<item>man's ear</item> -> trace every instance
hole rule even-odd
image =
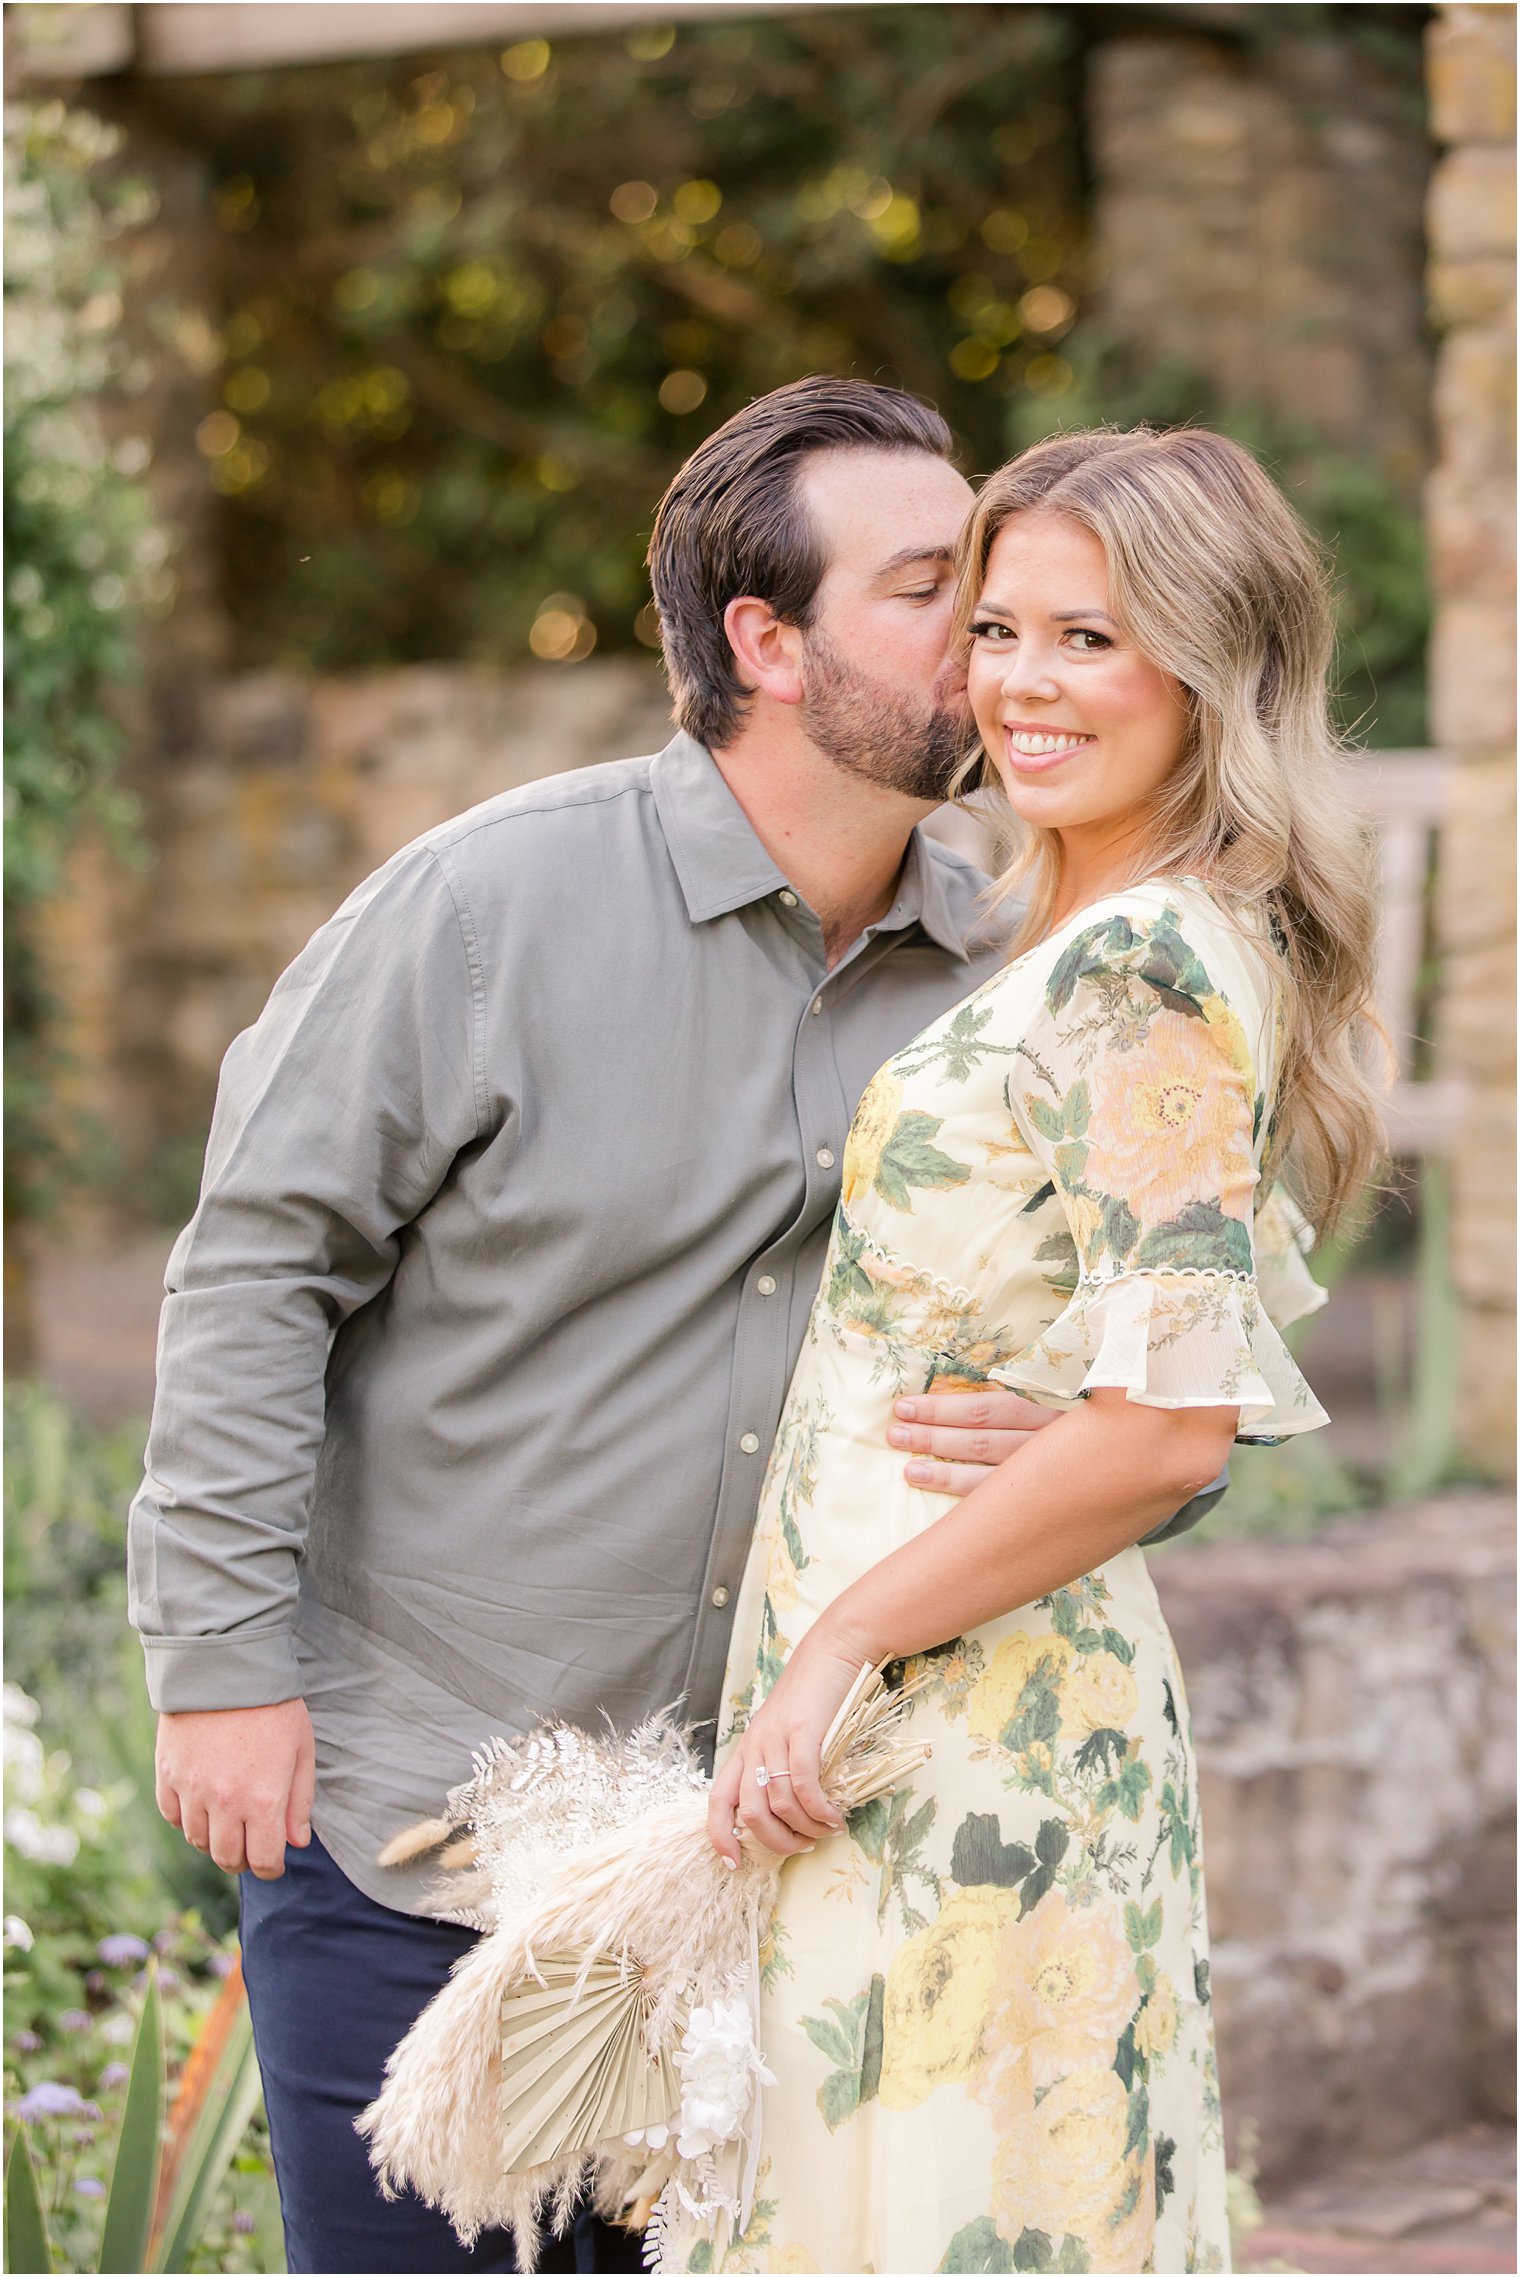
[[[731,600],[725,608],[723,622],[740,677],[746,688],[787,706],[801,703],[804,693],[801,668],[802,635],[799,628],[779,621],[768,602],[748,596]]]

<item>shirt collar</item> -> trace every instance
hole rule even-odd
[[[659,818],[692,922],[701,922],[753,903],[784,887],[787,881],[761,843],[706,747],[680,731],[652,763],[651,780]]]
[[[707,748],[684,732],[679,732],[652,763],[651,781],[659,817],[691,921],[699,923],[764,899],[789,883],[760,841]],[[876,930],[903,931],[915,923],[941,948],[964,961],[972,952],[980,892],[987,881],[971,865],[915,828],[912,832],[894,900]]]

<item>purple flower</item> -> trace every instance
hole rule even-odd
[[[96,1996],[103,1994],[109,1990],[108,1980],[101,1970],[90,1970],[85,1977],[85,1984],[87,1991]]]
[[[41,2037],[33,2031],[22,2029],[13,2036],[13,2045],[19,2053],[30,2054],[39,2051],[43,2044]]]
[[[106,2065],[100,2074],[98,2085],[102,2091],[109,2092],[125,2084],[130,2075],[130,2066],[121,2062],[113,2062]]]
[[[61,2030],[72,2035],[87,2031],[92,2027],[93,2019],[87,2010],[76,2008],[70,2008],[59,2013],[56,2021]]]
[[[75,2180],[73,2187],[77,2194],[90,2198],[103,2198],[106,2194],[104,2181],[91,2177],[81,2177]]]
[[[237,1965],[237,1956],[222,1952],[218,1952],[212,1955],[207,1965],[211,1974],[220,1979],[225,1979],[231,1976]]]
[[[170,1967],[162,1967],[159,1972],[158,1982],[161,1991],[167,1993],[178,1988],[182,1982],[181,1975]]]
[[[231,2225],[234,2232],[243,2235],[252,2235],[256,2228],[254,2215],[240,2209],[234,2212]]]
[[[152,1941],[152,1949],[161,1955],[173,1950],[177,1940],[177,1930],[166,1928],[156,1933]]]
[[[145,1940],[135,1934],[123,1932],[109,1935],[100,1941],[97,1947],[97,1956],[109,1968],[125,1967],[146,1960],[150,1949]]]
[[[85,2106],[84,2099],[77,2089],[63,2082],[50,2080],[37,2083],[20,2099],[18,2108],[23,2119],[33,2124],[42,2118],[82,2113]]]

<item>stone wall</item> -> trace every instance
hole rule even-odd
[[[256,1017],[275,978],[356,883],[416,835],[498,791],[598,760],[660,749],[671,733],[664,682],[652,659],[591,659],[576,665],[529,665],[509,670],[422,666],[326,680],[270,672],[162,690],[134,769],[153,865],[134,875],[89,844],[77,853],[69,893],[52,908],[48,957],[64,1005],[78,1098],[111,1139],[120,1185],[151,1213],[174,1215],[190,1200],[221,1058],[234,1034]]]
[[[1214,383],[1227,401],[1257,404],[1360,451],[1375,446],[1387,474],[1413,495],[1428,463],[1429,363],[1422,290],[1424,180],[1428,158],[1417,83],[1358,33],[1348,10],[1333,30],[1267,28],[1254,8],[1125,10],[1122,29],[1096,46],[1090,63],[1088,121],[1101,282],[1095,315],[1141,366],[1186,365]]]
[[[1255,2133],[1268,2183],[1321,2170],[1341,2157],[1387,2154],[1458,2127],[1468,2117],[1514,2115],[1514,1527],[1508,1497],[1470,1493],[1330,1525],[1309,1540],[1189,1544],[1153,1557],[1153,1571],[1186,1676],[1199,1755],[1221,2078],[1232,2145]]]
[[[1426,496],[1436,614],[1431,659],[1432,734],[1459,760],[1443,867],[1439,930],[1445,958],[1443,1038],[1449,1072],[1466,1083],[1467,1106],[1454,1163],[1454,1271],[1462,1305],[1462,1444],[1501,1474],[1513,1475],[1515,1436],[1515,735],[1514,489],[1515,13],[1509,6],[1459,5],[1443,8],[1428,35],[1434,132],[1445,147],[1430,187],[1430,308],[1441,335],[1434,396],[1438,457]]]

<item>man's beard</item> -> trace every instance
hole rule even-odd
[[[883,686],[852,665],[818,632],[806,635],[803,700],[799,715],[810,739],[827,758],[846,772],[915,799],[942,803],[949,795],[952,782],[971,744],[973,731],[965,707],[936,700],[934,691],[921,701]]]

